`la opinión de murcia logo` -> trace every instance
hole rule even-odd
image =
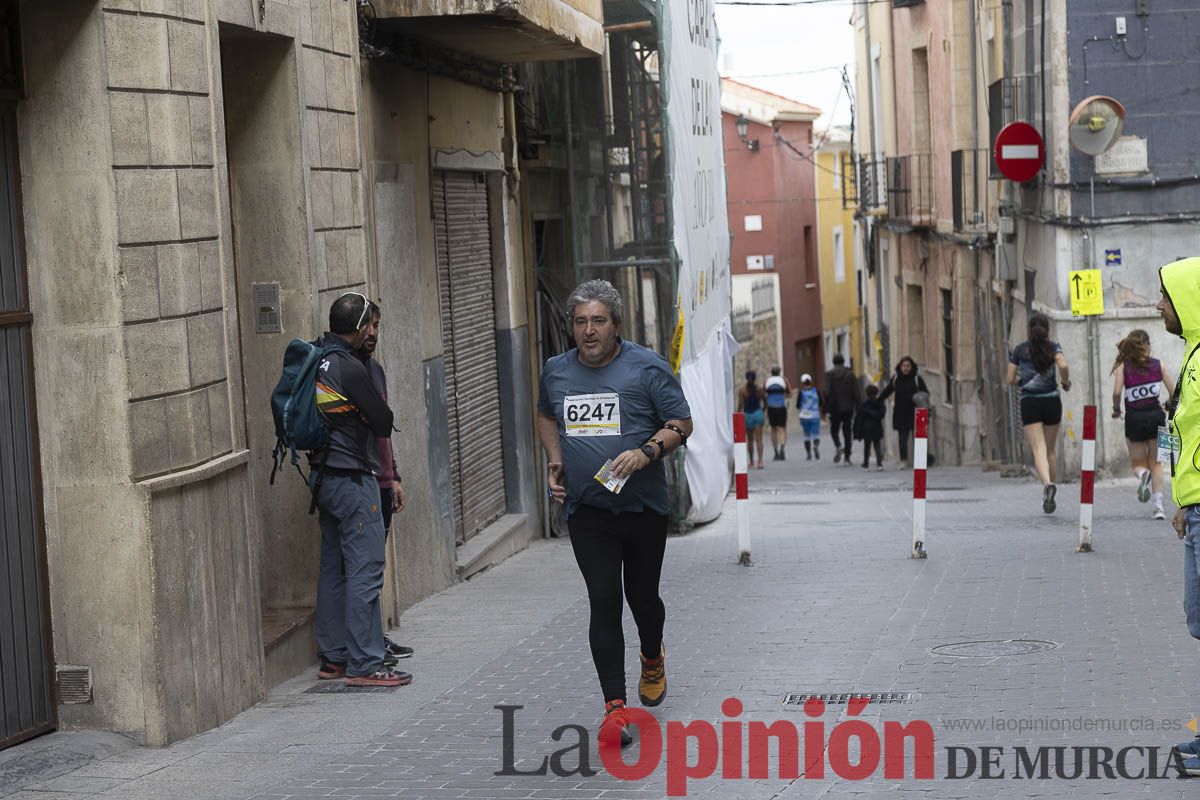
[[[622,780],[635,781],[647,779],[666,760],[667,796],[686,797],[688,781],[710,778],[720,770],[720,777],[727,780],[776,778],[787,780],[801,778],[800,755],[803,740],[804,778],[824,779],[827,765],[834,775],[847,780],[863,780],[876,774],[882,764],[884,778],[899,780],[906,777],[906,742],[912,741],[912,778],[926,780],[934,778],[935,737],[932,726],[926,721],[883,722],[883,737],[868,721],[850,718],[834,725],[826,737],[826,723],[818,718],[825,714],[825,702],[814,698],[805,703],[804,710],[809,719],[802,724],[803,732],[791,720],[742,722],[743,703],[730,697],[721,704],[725,719],[717,725],[703,719],[689,722],[668,721],[664,724],[643,709],[628,708],[628,715],[640,744],[635,762],[627,763],[619,746],[600,744],[599,755],[606,772]],[[518,705],[497,705],[503,716],[503,767],[497,776],[544,775],[591,777],[598,773],[590,764],[590,734],[585,726],[570,724],[561,726],[552,733],[553,741],[563,741],[573,734],[575,742],[554,752],[533,769],[517,770],[515,764],[515,728]],[[847,706],[849,716],[859,716],[870,701],[866,698],[852,698]],[[857,761],[851,761],[851,740],[858,741]],[[694,743],[697,756],[693,762],[688,757],[689,743]],[[774,765],[771,761],[772,744],[777,752]]]
[[[879,775],[893,781],[934,779],[936,743],[933,725],[923,720],[882,722],[882,735],[876,726],[858,717],[870,702],[868,697],[851,697],[847,704],[847,718],[829,727],[821,718],[827,710],[824,701],[813,697],[804,703],[805,720],[800,726],[786,719],[772,722],[739,720],[745,706],[732,696],[721,704],[723,719],[717,724],[704,720],[662,722],[643,709],[629,708],[627,713],[638,742],[635,761],[627,762],[621,747],[600,742],[598,750],[603,769],[624,781],[645,781],[665,763],[667,797],[686,797],[689,782],[718,776],[725,780],[805,779],[820,780],[830,775],[859,782]],[[1117,780],[1150,780],[1188,777],[1180,752],[1155,746],[998,746],[946,747],[944,779]],[[495,705],[502,715],[503,737],[502,767],[495,776],[593,777],[599,772],[592,766],[589,728],[567,723],[555,729],[550,738],[564,744],[534,767],[518,770],[515,743],[517,716],[523,705]]]

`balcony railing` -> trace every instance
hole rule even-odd
[[[881,154],[859,156],[855,176],[855,185],[858,207],[861,212],[866,213],[887,209],[887,159]]]
[[[951,154],[951,166],[954,231],[964,233],[990,233],[996,231],[996,201],[998,197],[998,181],[990,177],[992,153],[986,149],[955,150]]]
[[[887,158],[887,208],[890,221],[915,227],[932,227],[935,222],[936,211],[934,197],[932,155],[926,153]]]

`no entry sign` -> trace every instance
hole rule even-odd
[[[994,147],[994,156],[1000,172],[1009,179],[1019,183],[1024,183],[1034,178],[1044,162],[1044,142],[1038,131],[1028,123],[1018,121],[1006,125],[997,136]]]

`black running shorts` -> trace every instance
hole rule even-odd
[[[1022,397],[1020,401],[1020,408],[1022,425],[1042,424],[1049,426],[1060,425],[1062,417],[1062,407],[1061,398],[1056,395],[1047,397]]]
[[[1135,442],[1157,441],[1158,427],[1166,425],[1166,418],[1164,410],[1156,404],[1143,408],[1127,408],[1125,415],[1125,435],[1128,440]]]
[[[776,408],[768,407],[767,412],[769,425],[772,427],[787,427],[787,422],[788,410],[786,407],[782,408]]]

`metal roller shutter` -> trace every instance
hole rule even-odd
[[[57,719],[50,666],[52,660],[45,561],[33,379],[31,317],[27,298],[19,200],[15,114],[12,105],[0,106],[0,676],[0,748],[54,728]]]
[[[456,536],[460,545],[506,511],[506,503],[503,471],[499,384],[497,365],[492,255],[486,178],[482,173],[435,171],[433,192],[443,344],[445,357]]]

